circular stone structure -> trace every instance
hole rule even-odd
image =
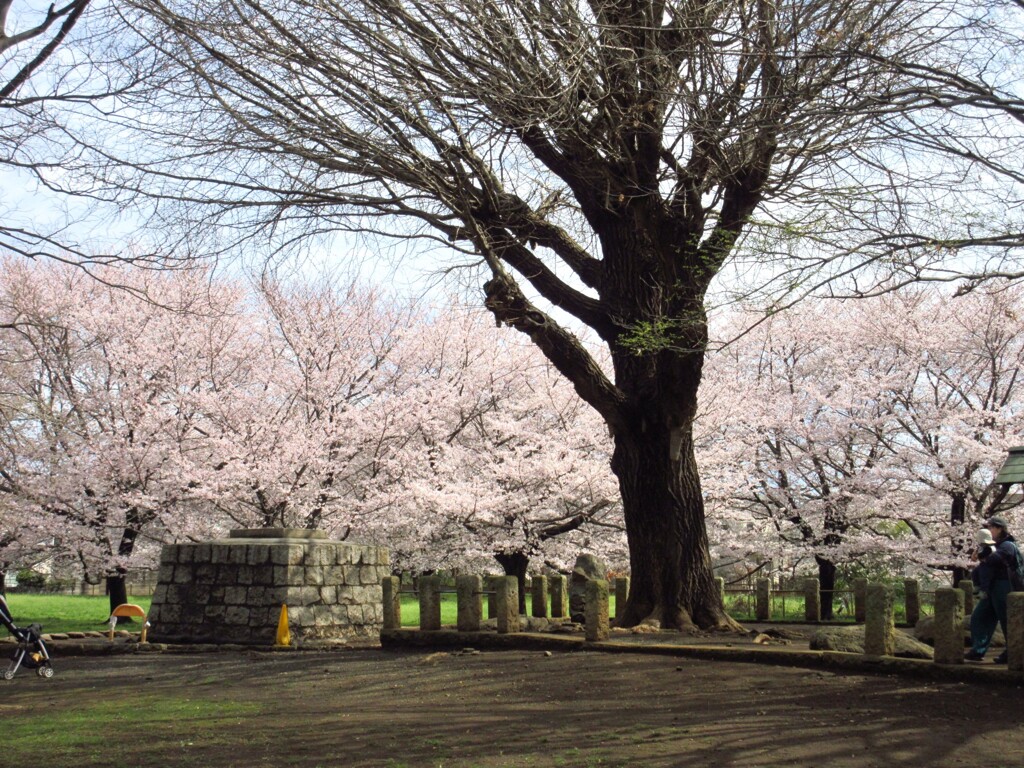
[[[228,538],[204,543],[183,543],[163,546],[158,581],[149,615],[151,640],[158,642],[236,643],[260,645],[274,644],[282,605],[287,606],[290,631],[294,639],[358,639],[378,636],[383,625],[382,579],[390,574],[388,549],[330,540],[323,531],[279,528],[231,530]]]

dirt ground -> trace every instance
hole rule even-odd
[[[1017,687],[979,683],[944,683],[753,664],[592,652],[493,651],[428,653],[362,650],[326,653],[212,653],[200,655],[157,654],[56,660],[57,675],[45,681],[23,670],[0,689],[5,763],[55,766],[189,766],[193,768],[241,766],[491,768],[501,766],[880,766],[1024,766],[1024,691]]]

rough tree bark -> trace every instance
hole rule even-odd
[[[136,540],[143,525],[151,519],[151,515],[144,515],[136,506],[127,510],[125,518],[126,525],[123,531],[118,547],[118,557],[127,558],[133,553]],[[126,581],[127,569],[122,566],[118,566],[113,573],[106,575],[106,591],[109,598],[110,612],[120,605],[128,602],[128,597]],[[117,624],[126,624],[134,622],[130,617],[118,617]]]
[[[834,616],[833,605],[837,568],[835,563],[819,555],[815,555],[815,560],[818,566],[818,575],[820,591],[821,616],[822,620],[832,620]]]
[[[963,532],[966,521],[966,496],[963,492],[953,493],[950,510],[950,521],[952,532],[951,548],[953,557],[959,560],[964,544]],[[961,565],[955,565],[952,570],[952,587],[958,587],[961,581],[969,577],[969,570]]]

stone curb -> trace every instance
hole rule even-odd
[[[580,651],[671,656],[722,661],[824,669],[853,673],[898,675],[934,681],[992,683],[1021,686],[1024,682],[1024,673],[1010,671],[1003,666],[966,664],[946,665],[927,660],[876,656],[830,651],[766,648],[743,648],[693,645],[657,644],[638,644],[609,641],[587,642],[581,637],[556,636],[521,632],[501,635],[487,632],[464,633],[448,630],[426,632],[404,629],[381,632],[381,646],[386,649],[414,648],[481,648]]]

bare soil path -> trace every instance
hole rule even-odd
[[[827,766],[831,767],[1024,766],[1024,690],[1014,686],[933,682],[762,665],[624,654],[506,651],[421,653],[367,650],[329,653],[214,653],[203,655],[158,654],[58,660],[56,677],[43,681],[23,670],[0,689],[5,764],[64,768],[122,766],[181,768],[259,768],[264,766],[416,768],[650,766]]]

